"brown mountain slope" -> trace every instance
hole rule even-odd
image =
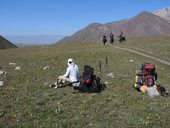
[[[5,49],[12,48],[16,48],[16,46],[3,37],[1,35],[0,37],[0,49]]]
[[[83,29],[77,32],[65,40],[66,41],[62,40],[64,42],[76,43],[90,41],[97,41],[101,40],[103,35],[105,35],[108,37],[111,32],[117,37],[120,32],[122,31],[126,37],[140,37],[145,36],[164,35],[170,35],[170,23],[160,17],[150,13],[149,13],[145,11],[142,12],[136,16],[130,19],[118,21],[116,22],[107,23],[105,24],[93,23],[89,25]]]
[[[129,37],[136,37],[145,36],[162,35],[170,35],[170,24],[166,21],[158,16],[155,15],[147,12],[143,12],[138,15],[134,17],[129,20],[123,25],[122,26],[122,31]]]
[[[98,23],[93,23],[89,25],[85,28],[77,32],[72,36],[68,38],[67,39],[68,42],[79,43],[77,42],[90,41],[95,41],[100,39],[101,35],[103,35],[105,31],[102,27],[103,27],[103,25]]]

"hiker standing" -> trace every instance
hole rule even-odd
[[[71,58],[69,59],[68,60],[67,64],[68,66],[65,74],[58,77],[56,82],[55,84],[55,88],[56,88],[68,85],[77,86],[78,86],[80,74],[79,76],[79,69],[77,64],[75,64],[73,59]]]
[[[110,35],[110,43],[113,44],[114,40],[114,36],[112,32]]]
[[[103,44],[105,45],[107,41],[107,38],[104,34],[103,39]]]
[[[123,37],[123,32],[120,32],[119,37],[119,38]]]

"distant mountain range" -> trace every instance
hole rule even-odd
[[[0,36],[0,49],[5,49],[12,48],[16,48],[16,46],[6,39],[4,37]]]
[[[165,8],[161,9],[160,9],[153,12],[154,14],[159,16],[166,20],[170,23],[170,7]]]
[[[64,36],[52,35],[15,35],[17,36],[13,35],[8,35],[4,37],[6,38],[15,44],[20,46],[25,45],[33,45],[48,44],[53,44],[62,39]]]
[[[108,37],[111,32],[117,37],[120,32],[122,31],[126,37],[139,37],[148,36],[163,35],[170,36],[170,23],[166,20],[157,15],[144,11],[133,17],[132,18],[119,21],[115,22],[112,22],[104,24],[97,23],[93,23],[89,25],[83,29],[77,32],[71,36],[61,40],[60,42],[67,43],[75,43],[91,41],[101,41],[104,34],[105,35]]]

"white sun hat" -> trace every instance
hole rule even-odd
[[[71,58],[69,58],[67,63],[68,65],[69,66],[74,65],[74,60]]]

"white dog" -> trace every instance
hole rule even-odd
[[[50,87],[59,88],[64,87],[68,85],[71,85],[71,83],[63,79],[60,79],[60,77],[58,77],[55,83],[50,85]]]
[[[7,73],[3,71],[0,71],[0,75],[6,75]]]

